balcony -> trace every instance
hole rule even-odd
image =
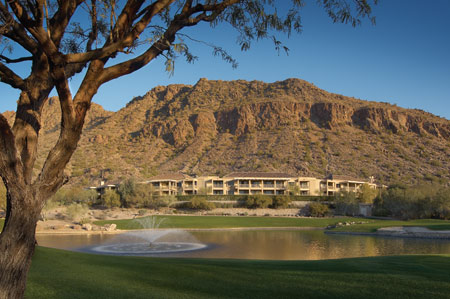
[[[239,186],[238,184],[239,188],[248,188],[251,186],[248,184],[239,184]]]
[[[263,187],[266,188],[274,188],[275,186],[275,184],[267,184],[265,183]]]

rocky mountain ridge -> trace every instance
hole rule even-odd
[[[143,96],[134,98],[122,109],[115,113],[106,111],[100,105],[92,104],[80,144],[68,168],[73,178],[73,182],[86,184],[98,177],[100,170],[113,180],[119,180],[130,176],[144,178],[157,173],[176,172],[180,171],[190,174],[223,174],[233,171],[279,171],[302,175],[322,176],[329,173],[359,177],[375,176],[380,182],[387,183],[399,182],[412,183],[423,180],[448,180],[450,176],[450,121],[419,110],[406,109],[385,103],[370,102],[326,92],[307,82],[299,79],[290,79],[273,83],[238,81],[212,81],[201,78],[194,86],[184,85],[157,86]],[[51,99],[44,114],[40,157],[36,167],[42,162],[49,147],[57,139],[59,124],[57,99]]]

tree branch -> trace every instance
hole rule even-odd
[[[10,85],[12,87],[18,89],[23,90],[26,88],[24,80],[10,69],[2,63],[0,61],[0,81]]]
[[[126,6],[119,17],[115,27],[112,30],[119,33],[119,36],[124,36],[116,41],[113,39],[108,39],[102,48],[82,53],[77,53],[64,55],[63,58],[66,63],[83,63],[94,60],[107,58],[116,53],[121,51],[125,48],[131,46],[133,43],[145,29],[155,15],[159,13],[175,1],[176,0],[161,0],[153,3],[144,9],[146,12],[130,31],[130,28],[134,19],[130,13],[137,13],[143,1],[132,2],[129,6]],[[129,32],[127,35],[122,35],[127,32]]]
[[[15,59],[11,59],[3,55],[0,55],[0,59],[4,60],[5,62],[9,64],[10,63],[18,63],[26,61],[30,61],[34,58],[30,56],[28,57],[23,57]]]
[[[15,15],[26,28],[33,27],[37,25],[35,21],[31,19],[27,12],[27,10],[21,5],[19,1],[11,0],[12,1],[8,1],[11,8]]]
[[[0,12],[6,23],[10,24],[13,29],[3,33],[3,35],[16,42],[29,52],[33,54],[38,50],[38,46],[36,42],[27,34],[26,30],[23,25],[15,21],[15,20],[10,13],[7,7],[0,2]]]
[[[51,38],[56,47],[59,47],[61,41],[68,24],[69,24],[70,20],[75,12],[78,6],[82,4],[84,0],[65,0],[67,1],[62,1],[57,12],[53,16],[50,20],[50,27],[49,29],[51,34]]]

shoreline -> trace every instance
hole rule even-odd
[[[326,230],[322,227],[232,227],[230,228],[157,228],[152,230],[173,230],[196,231],[234,231],[257,230],[280,230],[278,231],[287,230],[296,230],[300,231],[319,230]],[[65,230],[44,230],[36,231],[36,235],[88,235],[90,234],[94,235],[101,234],[117,234],[129,232],[143,231],[147,229],[122,230],[118,229],[111,231],[95,231],[79,230],[67,229]]]
[[[410,238],[431,239],[450,240],[450,230],[436,231],[430,230],[424,227],[386,227],[378,229],[376,232],[356,232],[336,231],[328,230],[324,232],[325,234],[336,235],[358,235],[369,236],[382,237],[405,238]]]

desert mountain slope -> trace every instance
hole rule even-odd
[[[194,86],[180,85],[159,86],[151,90],[143,96],[135,98],[118,112],[108,112],[98,105],[92,105],[79,146],[68,168],[73,183],[89,184],[98,178],[100,170],[106,170],[107,177],[112,180],[120,180],[130,176],[142,179],[157,173],[176,172],[180,171],[190,174],[225,174],[232,171],[279,171],[302,175],[323,176],[327,173],[364,178],[374,175],[380,182],[388,184],[396,182],[413,183],[424,180],[448,180],[450,176],[450,121],[419,110],[404,109],[387,103],[370,102],[326,92],[303,80],[291,79],[273,83],[239,81],[211,81],[202,78]],[[56,99],[52,99],[49,103],[43,118],[44,125],[40,143],[42,147],[37,167],[42,166],[45,155],[58,136],[59,106]],[[8,113],[8,117],[12,119],[14,113]]]

